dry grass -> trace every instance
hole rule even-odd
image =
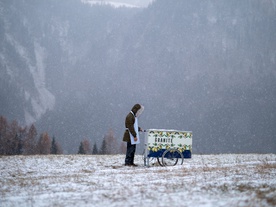
[[[273,206],[276,206],[276,188],[265,184],[261,186],[255,187],[248,184],[241,184],[237,186],[237,190],[241,192],[244,192],[252,194],[253,193],[258,199],[263,200],[264,200],[269,204]]]
[[[2,166],[0,161],[0,169],[1,173],[0,184],[0,197],[7,199],[15,195],[27,193],[31,204],[40,199],[39,194],[45,194],[49,193],[53,198],[52,204],[57,206],[60,204],[58,196],[72,196],[76,201],[81,202],[79,195],[86,202],[92,202],[103,200],[103,203],[111,204],[115,202],[119,206],[125,204],[131,206],[131,199],[148,200],[149,203],[140,206],[147,206],[154,203],[156,207],[163,202],[168,202],[182,204],[181,198],[188,198],[184,200],[191,203],[201,204],[200,199],[207,203],[209,198],[226,199],[225,203],[229,206],[275,206],[276,191],[275,186],[276,168],[275,155],[265,159],[259,158],[259,161],[249,156],[237,155],[231,155],[225,156],[226,160],[221,157],[225,155],[216,156],[198,155],[192,159],[184,161],[184,165],[180,166],[166,167],[157,166],[146,168],[142,166],[138,167],[126,167],[122,165],[123,156],[49,156],[27,157],[17,157],[6,158],[2,160]],[[9,169],[18,165],[15,171]],[[240,197],[236,200],[228,201],[235,197]],[[55,192],[64,194],[57,194],[55,199]],[[36,163],[41,166],[37,168]]]

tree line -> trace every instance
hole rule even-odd
[[[54,136],[51,138],[47,132],[45,132],[38,134],[36,127],[35,127],[33,123],[30,127],[25,126],[25,127],[20,126],[16,120],[9,123],[4,116],[0,116],[0,155],[26,155],[45,154],[43,155],[52,154],[64,154],[61,146]],[[118,144],[115,138],[112,130],[110,130],[104,137],[101,144],[101,147],[98,149],[96,142],[91,150],[90,141],[87,139],[85,139],[80,142],[79,148],[77,154],[112,154],[125,153],[126,147],[123,142],[118,148]]]
[[[62,154],[63,152],[60,144],[56,141],[55,137],[51,138],[47,132],[44,132],[39,135],[36,128],[33,124],[29,127],[24,127],[20,126],[16,120],[9,123],[5,117],[0,116],[0,155],[23,155],[46,154]]]
[[[110,129],[106,135],[104,137],[101,143],[101,147],[99,149],[96,143],[94,143],[92,150],[88,139],[83,139],[85,140],[81,141],[79,147],[78,154],[124,154],[126,151],[126,147],[125,143],[118,144],[116,138],[115,140],[114,132]]]

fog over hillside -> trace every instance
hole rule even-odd
[[[193,131],[193,153],[276,153],[276,147],[276,26],[276,0],[205,0],[178,0],[174,1],[158,0],[154,1],[147,7],[116,7],[109,5],[88,5],[79,0],[44,0],[40,1],[30,0],[10,0],[0,2],[0,114],[11,120],[16,119],[23,125],[34,123],[42,131],[48,131],[50,135],[54,135],[68,153],[76,153],[80,141],[85,138],[100,145],[105,134],[112,128],[117,139],[121,141],[124,130],[124,118],[135,103],[142,103],[146,109],[138,121],[143,129],[151,128],[187,130]]]

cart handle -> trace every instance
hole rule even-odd
[[[140,130],[140,132],[148,132],[148,129],[142,130],[144,129]]]

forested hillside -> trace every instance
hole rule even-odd
[[[124,131],[124,122],[125,116],[136,102],[145,105],[145,110],[139,122],[144,129],[152,128],[190,130],[194,133],[193,151],[199,153],[242,152],[275,152],[276,148],[275,138],[276,130],[276,50],[276,2],[272,0],[222,0],[191,1],[185,0],[170,1],[156,0],[146,8],[116,8],[106,5],[89,5],[76,0],[51,0],[35,1],[12,0],[0,2],[0,114],[11,120],[17,120],[23,124],[36,124],[40,131],[46,131],[58,138],[67,153],[72,153],[83,139],[87,139],[100,145],[106,133],[111,129],[119,143]]]

